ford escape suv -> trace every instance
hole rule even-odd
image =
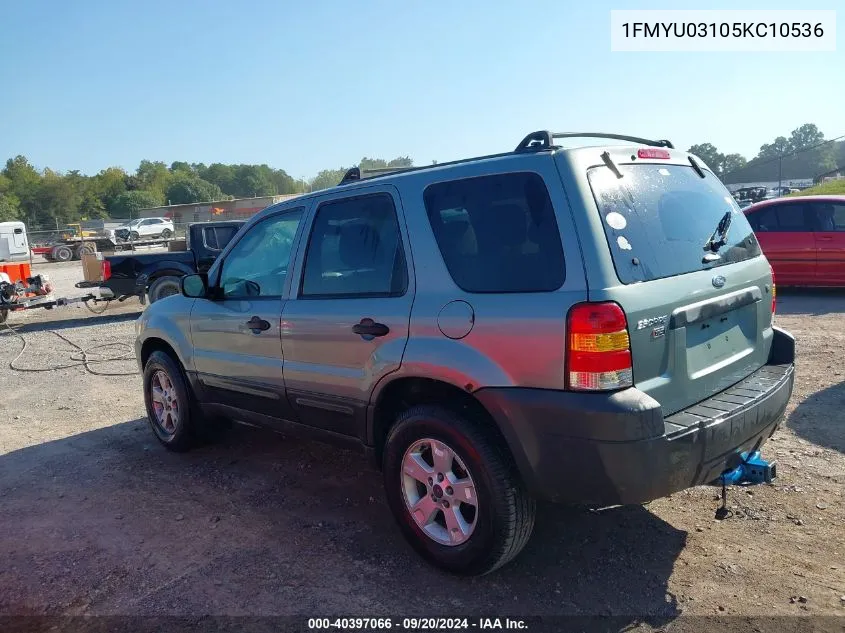
[[[206,274],[182,278],[182,293],[150,305],[137,322],[136,353],[143,371],[146,408],[153,433],[170,450],[183,451],[230,420],[312,435],[367,452],[382,469],[388,503],[405,537],[424,558],[452,572],[480,575],[506,563],[523,548],[533,529],[536,499],[593,504],[637,504],[716,479],[762,445],[777,429],[793,387],[794,338],[774,325],[775,286],[770,267],[746,219],[727,190],[703,162],[668,143],[617,135],[532,133],[512,152],[365,177],[353,168],[338,186],[268,207],[242,227]],[[615,139],[615,145],[563,148],[557,144],[570,136]]]

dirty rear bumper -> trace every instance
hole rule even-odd
[[[643,503],[717,478],[723,471],[738,466],[740,452],[756,450],[776,431],[794,387],[794,338],[776,327],[769,363],[735,385],[691,407],[664,418],[659,403],[634,387],[609,394],[514,388],[488,388],[475,393],[494,418],[506,440],[528,489],[537,497],[556,502],[608,504]]]

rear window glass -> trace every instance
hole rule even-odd
[[[554,211],[543,179],[536,173],[509,173],[438,183],[425,188],[424,198],[427,214],[444,261],[453,280],[463,290],[474,293],[517,292],[539,292],[556,290],[563,284],[565,277],[564,255]]]
[[[606,166],[588,169],[588,179],[600,213],[603,226],[619,279],[626,284],[674,276],[749,259],[761,255],[760,247],[746,218],[727,190],[713,174],[706,170],[702,179],[692,167],[643,163],[634,165],[617,165],[623,178],[619,178]],[[726,241],[718,250],[715,261],[705,262],[704,256],[712,251],[704,247],[726,214],[730,214],[730,223]]]

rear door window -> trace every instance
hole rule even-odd
[[[820,232],[845,232],[845,204],[825,202],[814,202],[809,205],[815,220],[816,230]]]
[[[537,292],[551,291],[560,288],[565,278],[565,262],[558,227],[550,198],[542,177],[535,173],[524,172],[494,175],[437,183],[425,188],[424,200],[431,227],[449,273],[456,284],[465,291],[474,293]]]
[[[618,166],[622,179],[605,166],[588,169],[588,178],[601,218],[618,277],[624,284],[633,283],[680,275],[707,268],[746,260],[761,255],[760,247],[745,216],[727,190],[711,172],[704,170],[705,177],[701,178],[691,166],[645,163]],[[726,242],[718,251],[719,258],[714,262],[705,263],[703,256],[709,252],[704,247],[726,214],[731,218]]]

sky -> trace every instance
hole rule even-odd
[[[704,8],[700,2],[528,0],[524,2],[493,0],[430,1],[242,0],[146,0],[142,2],[30,0],[0,6],[0,161],[21,153],[38,167],[92,174],[111,165],[134,171],[141,159],[196,162],[265,163],[296,178],[312,177],[321,169],[352,165],[365,156],[387,158],[409,155],[419,164],[511,150],[530,130],[613,132],[671,139],[678,148],[709,141],[721,151],[753,157],[761,146],[807,122],[816,123],[829,139],[845,133],[845,7],[840,0],[816,0],[810,9],[838,9],[836,53],[611,53],[609,28],[611,8],[641,9]],[[803,3],[747,0],[742,9],[796,9]],[[733,2],[708,2],[706,8],[741,8]]]

